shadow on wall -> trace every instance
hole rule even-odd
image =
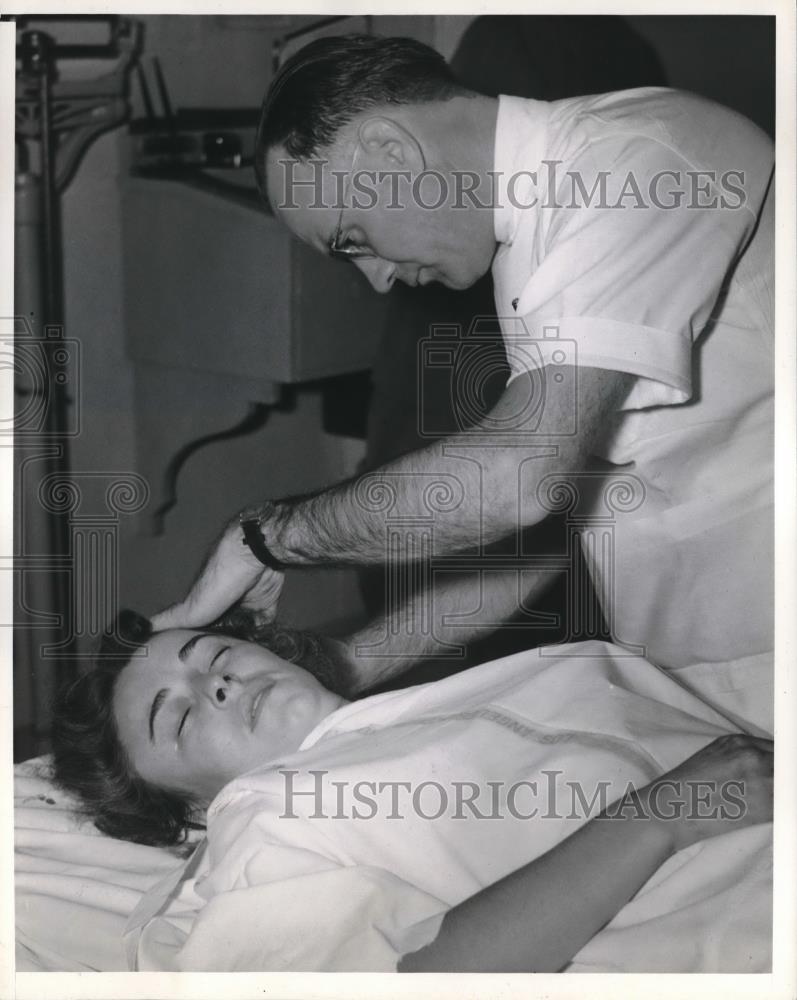
[[[771,16],[630,16],[625,19],[640,35],[652,44],[658,55],[670,86],[695,92],[724,104],[744,114],[774,137],[775,129],[775,93],[776,71],[775,48],[775,18]]]

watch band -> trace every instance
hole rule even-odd
[[[264,538],[259,518],[255,517],[246,518],[242,515],[240,521],[243,534],[242,544],[247,545],[255,557],[266,567],[279,571],[284,571],[286,564],[277,559],[269,549]]]

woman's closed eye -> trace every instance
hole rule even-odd
[[[210,669],[212,669],[216,663],[219,658],[225,652],[230,649],[230,645],[223,645],[215,653],[210,661]]]
[[[224,644],[217,650],[212,655],[206,666],[207,673],[211,673],[222,657],[230,648],[229,644]],[[190,703],[180,718],[176,734],[178,742],[184,732],[192,706]],[[204,669],[200,666],[200,670]]]
[[[190,705],[183,714],[180,721],[177,731],[177,739],[179,740],[182,736],[185,725],[192,707]]]

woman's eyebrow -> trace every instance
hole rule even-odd
[[[184,662],[195,646],[201,639],[212,636],[212,633],[199,633],[190,639],[189,639],[178,652],[178,657],[182,663]]]
[[[156,695],[151,707],[149,718],[149,729],[150,741],[154,743],[154,724],[155,718],[169,690],[163,687]]]

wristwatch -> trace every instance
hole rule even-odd
[[[257,559],[265,566],[273,570],[282,571],[286,570],[286,564],[275,557],[266,544],[262,529],[263,517],[254,512],[244,511],[239,516],[239,521],[243,534],[242,544],[246,545]]]

